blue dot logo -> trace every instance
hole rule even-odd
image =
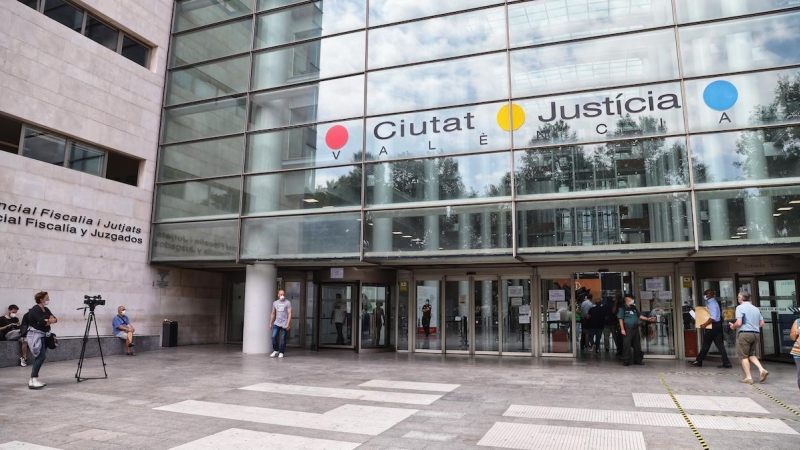
[[[717,111],[724,111],[729,109],[735,105],[738,99],[738,89],[731,83],[724,80],[718,80],[709,84],[705,89],[703,93],[703,99],[707,106]]]

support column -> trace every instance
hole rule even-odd
[[[272,264],[259,264],[246,266],[246,275],[244,313],[243,354],[265,354],[271,352],[271,331],[269,327],[269,320],[272,310],[272,303],[277,297],[277,268]]]

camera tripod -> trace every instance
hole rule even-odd
[[[106,365],[104,359],[94,310],[96,305],[94,304],[89,304],[91,305],[76,309],[80,310],[83,309],[85,315],[87,307],[89,309],[89,313],[85,330],[82,342],[82,346],[76,374],[75,376],[78,383],[89,379],[107,379],[108,377],[106,369]],[[86,347],[89,337],[90,329],[93,322],[95,326],[95,333],[97,341],[104,372],[104,377],[81,377],[81,373],[85,355]]]

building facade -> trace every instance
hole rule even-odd
[[[185,0],[176,2],[167,65],[150,253],[153,264],[225,272],[223,337],[252,353],[268,352],[266,316],[277,287],[285,289],[296,306],[291,341],[298,346],[431,352],[579,356],[576,305],[586,291],[605,299],[619,290],[635,293],[643,311],[656,317],[658,323],[644,330],[649,356],[670,358],[691,357],[698,339],[690,311],[709,287],[716,290],[730,319],[738,291],[750,290],[767,319],[763,354],[780,360],[789,353],[788,328],[796,312],[800,197],[800,102],[800,2],[792,0],[656,0],[605,2],[570,1],[422,0],[225,1]]]
[[[160,334],[163,319],[179,320],[181,344],[219,342],[222,275],[149,264],[150,222],[164,80],[167,62],[173,2],[166,0],[97,0],[75,1],[49,0],[0,0],[0,229],[0,310],[14,303],[24,312],[34,304],[34,294],[41,290],[50,292],[51,309],[60,321],[53,329],[60,337],[84,334],[86,317],[81,309],[85,295],[102,295],[108,302],[96,310],[100,335],[111,335],[111,321],[119,306],[124,304],[139,334]]]

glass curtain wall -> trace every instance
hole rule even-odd
[[[405,0],[401,9],[391,0],[224,0],[184,0],[177,2],[165,94],[152,255],[153,261],[254,260],[367,260],[482,257],[512,261],[516,254],[684,249],[709,247],[795,243],[800,236],[793,209],[800,208],[800,108],[796,99],[800,81],[800,2],[776,0],[656,0],[583,4],[556,0],[518,1],[478,0]],[[519,306],[503,302],[503,333],[521,329]]]

